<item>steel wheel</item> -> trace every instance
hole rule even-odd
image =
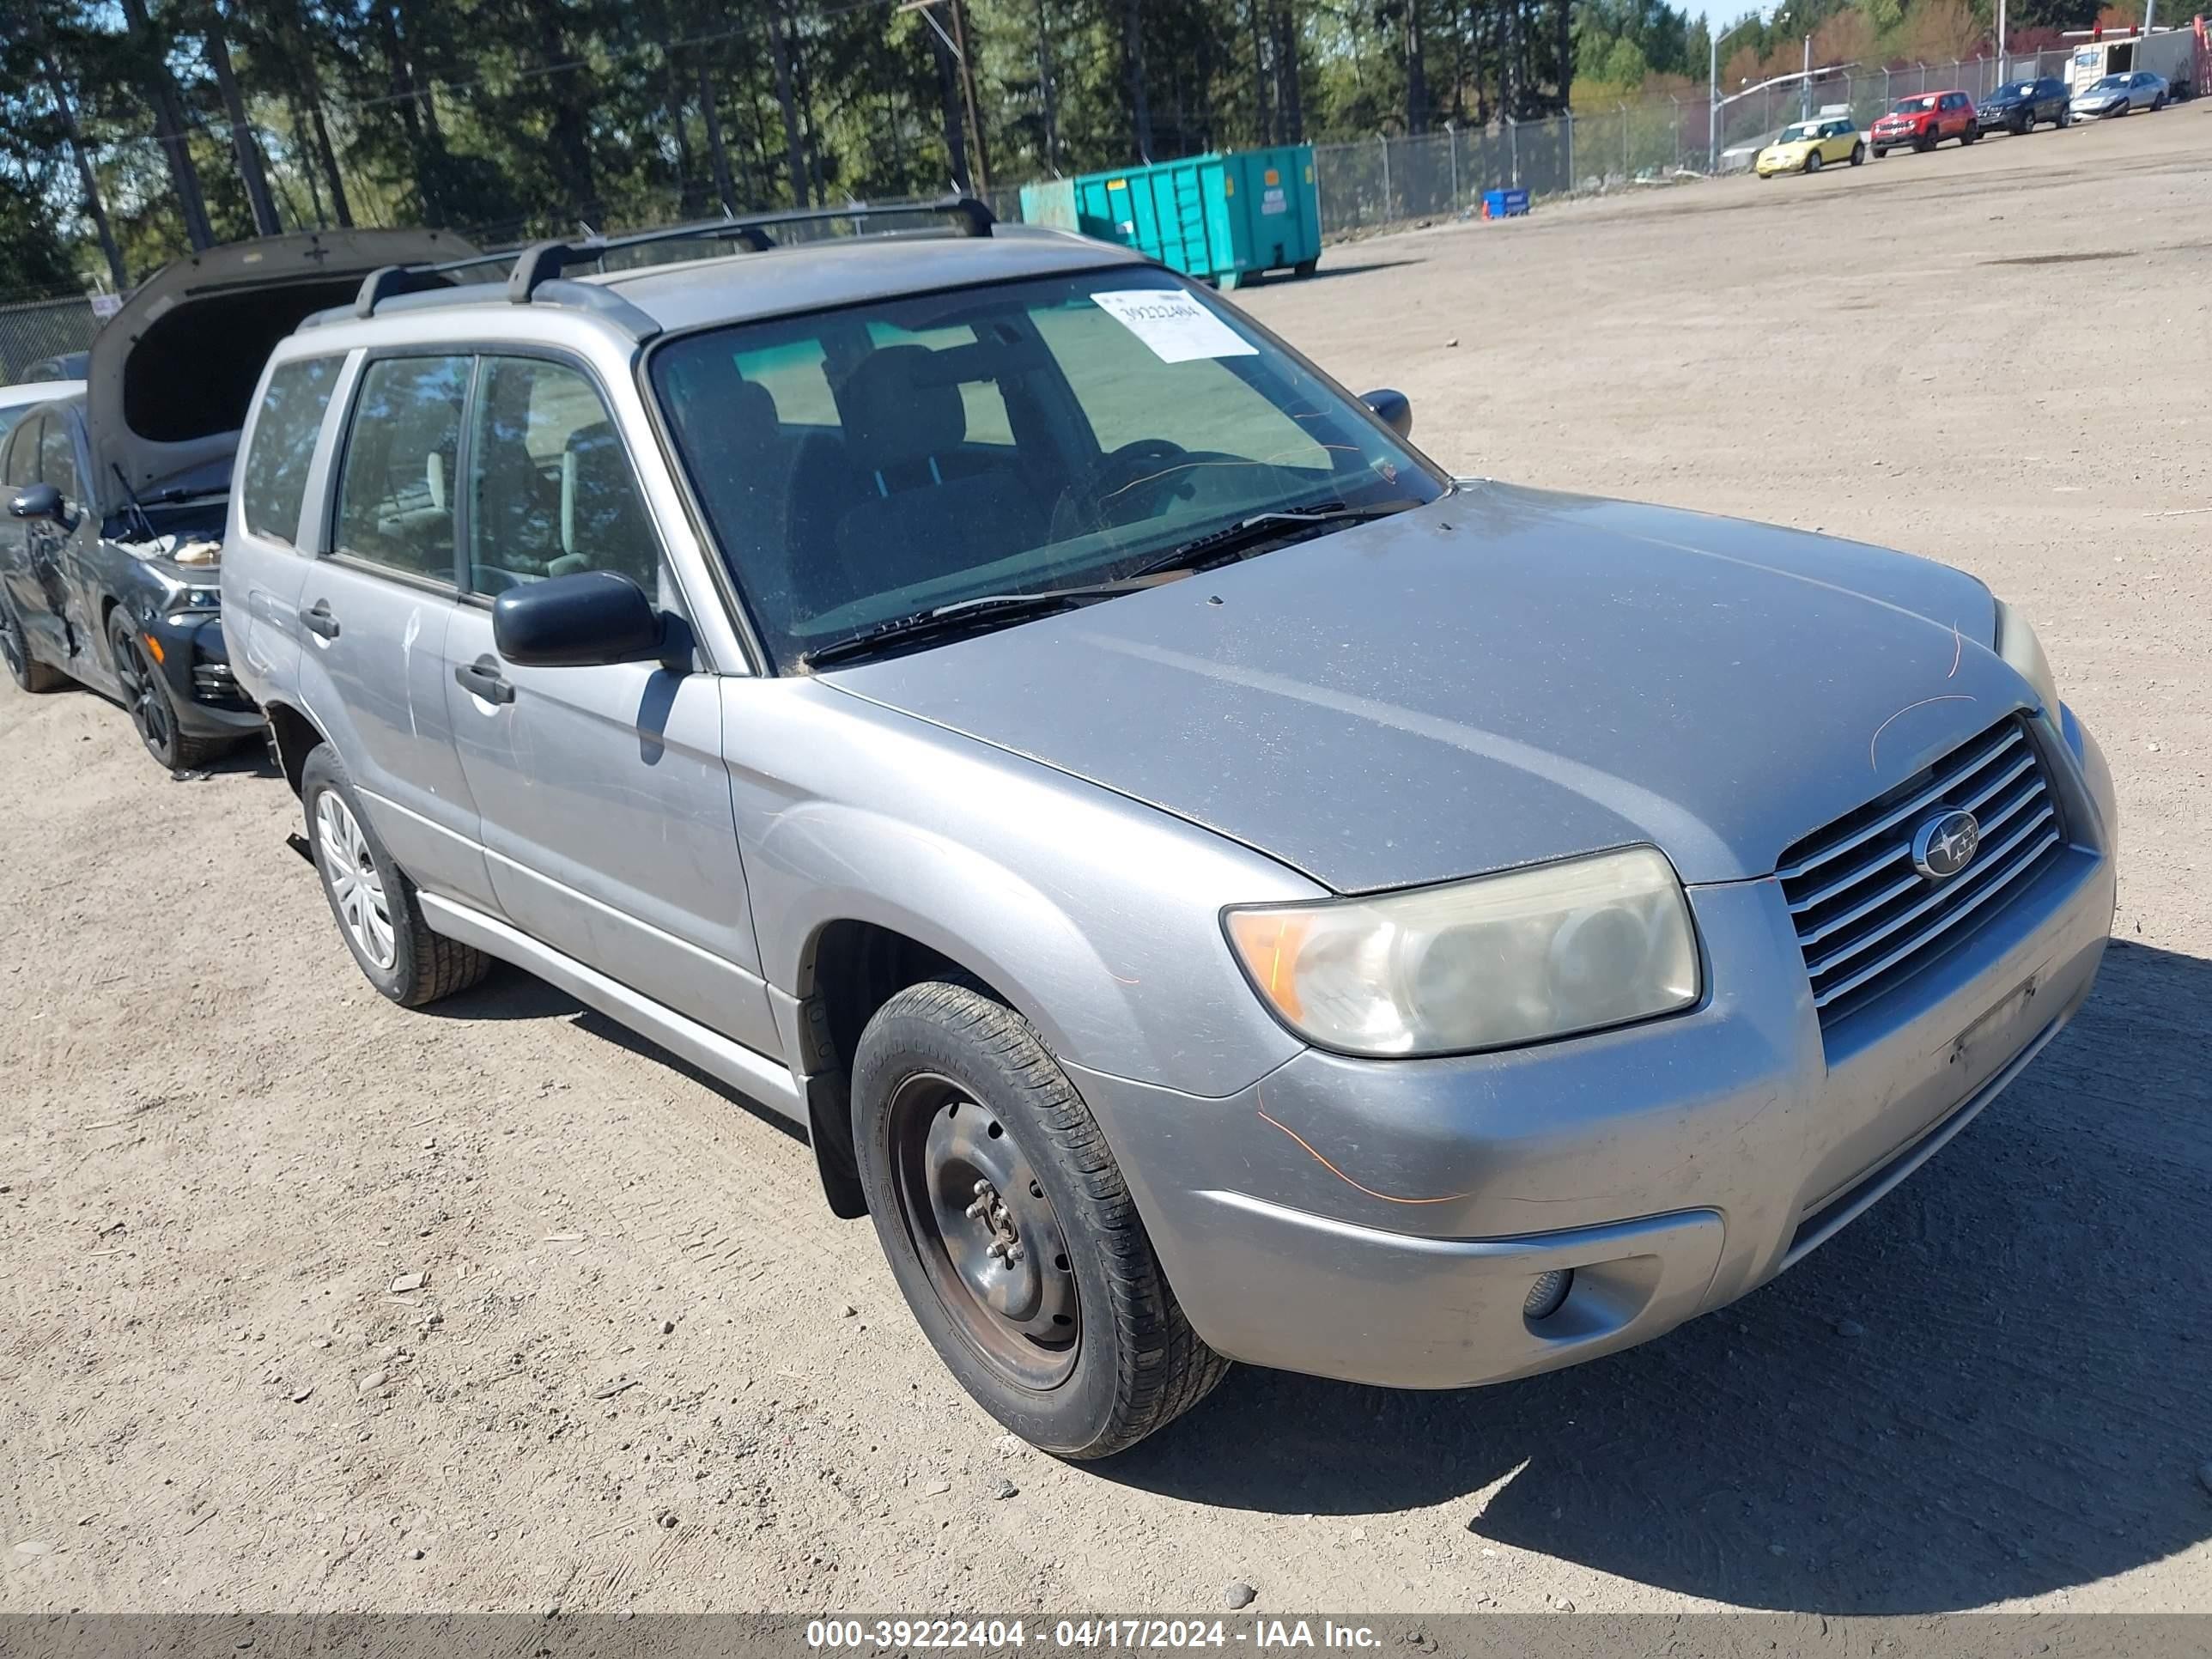
[[[938,1073],[908,1077],[891,1099],[890,1131],[899,1216],[939,1300],[966,1340],[1005,1378],[1027,1389],[1047,1391],[1064,1382],[1075,1368],[1081,1341],[1080,1314],[1066,1237],[1043,1188],[996,1116],[959,1085]]]
[[[397,943],[386,891],[367,840],[353,814],[335,789],[325,789],[316,800],[316,854],[343,923],[362,953],[381,969],[390,970],[397,963]]]

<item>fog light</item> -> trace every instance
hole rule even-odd
[[[1540,1321],[1556,1312],[1566,1298],[1573,1281],[1573,1270],[1552,1270],[1539,1275],[1534,1280],[1524,1303],[1524,1316],[1531,1321]]]

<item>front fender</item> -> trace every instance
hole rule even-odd
[[[1243,1088],[1303,1047],[1264,1010],[1237,969],[1219,928],[1223,904],[1317,896],[1319,888],[1251,850],[1098,787],[810,680],[726,682],[737,814],[764,975],[775,989],[805,995],[806,965],[823,930],[839,921],[875,924],[914,939],[983,979],[1034,1024],[1054,1054],[1085,1068],[1218,1097]]]

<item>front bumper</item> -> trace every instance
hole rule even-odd
[[[1691,889],[1710,984],[1701,1006],[1673,1019],[1519,1051],[1428,1060],[1369,1062],[1307,1050],[1237,1096],[1205,1100],[1089,1072],[1074,1072],[1128,1178],[1170,1281],[1195,1330],[1222,1353],[1251,1363],[1386,1386],[1441,1388],[1496,1382],[1576,1363],[1650,1339],[1769,1279],[1854,1218],[1949,1139],[2023,1068],[2088,994],[2109,932],[2115,890],[2112,786],[2101,757],[2070,715],[2051,757],[2055,787],[2071,800],[2068,854],[1954,950],[1894,991],[1822,1030],[1779,884],[1771,878]],[[1537,1275],[1571,1268],[1574,1285],[1557,1313],[1532,1322],[1522,1307]]]
[[[1871,143],[1887,147],[1894,148],[1924,141],[1933,135],[1909,128],[1886,131],[1876,130],[1869,135]]]
[[[240,687],[232,670],[220,615],[203,610],[159,613],[142,623],[142,633],[158,651],[154,653],[167,686],[180,730],[195,736],[228,737],[252,734],[264,725],[261,712]]]

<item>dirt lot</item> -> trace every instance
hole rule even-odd
[[[1405,388],[1430,451],[1469,471],[1763,517],[1921,550],[1973,568],[2038,622],[2068,692],[2112,757],[2128,842],[2117,948],[2089,1009],[2002,1102],[1896,1196],[1785,1279],[1650,1346],[1569,1373],[1467,1395],[1401,1395],[1245,1370],[1177,1427],[1109,1468],[1068,1468],[1013,1445],[955,1389],[900,1306],[867,1227],[828,1219],[803,1146],[736,1101],[519,973],[428,1013],[381,1003],[343,954],[310,870],[287,845],[296,805],[251,758],[194,782],[152,771],[120,713],[86,694],[0,697],[0,1607],[1206,1609],[1241,1579],[1270,1607],[1653,1609],[1721,1605],[1843,1613],[2008,1607],[2211,1610],[2212,1105],[2212,732],[2204,702],[2212,581],[2212,102],[2124,122],[1762,184],[1733,180],[1334,248],[1316,281],[1251,290],[1249,307],[1352,383]]]

